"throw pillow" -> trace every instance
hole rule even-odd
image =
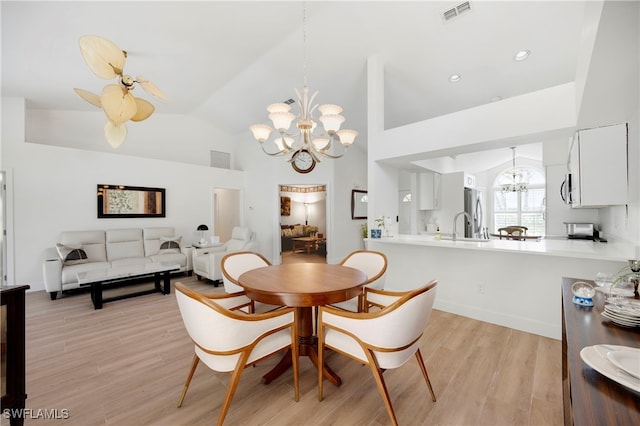
[[[65,266],[83,263],[88,263],[87,253],[81,248],[81,244],[79,243],[70,244],[66,245],[58,243],[56,245],[56,249],[62,261]]]
[[[295,225],[293,230],[293,234],[296,236],[300,236],[303,235],[303,225]]]
[[[159,252],[160,254],[175,253],[180,253],[180,246],[181,236],[177,236],[175,237],[161,237],[161,243]]]
[[[285,229],[284,231],[284,235],[285,237],[289,237],[293,236],[293,230],[291,229]]]

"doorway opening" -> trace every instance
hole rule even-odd
[[[326,263],[327,247],[327,199],[326,185],[320,184],[313,185],[281,184],[279,188],[280,204],[280,245],[281,263]]]
[[[240,225],[240,190],[236,189],[215,188],[213,192],[213,228],[212,235],[217,236],[220,242],[225,242],[230,240],[233,227]]]

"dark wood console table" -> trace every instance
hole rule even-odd
[[[615,325],[601,316],[604,304],[604,294],[596,292],[593,308],[576,305],[572,301],[571,285],[576,281],[584,281],[594,284],[589,280],[563,278],[562,283],[563,313],[562,318],[562,367],[564,418],[565,425],[640,425],[640,395],[593,370],[581,360],[580,351],[585,347],[600,344],[629,346],[636,348],[640,347],[640,328],[629,328]]]
[[[2,329],[1,349],[2,355],[2,370],[0,374],[2,382],[2,391],[1,402],[2,410],[10,409],[9,420],[11,425],[24,425],[24,411],[26,399],[25,374],[25,291],[31,287],[27,285],[19,285],[17,286],[0,286],[0,297],[1,313],[0,325]]]

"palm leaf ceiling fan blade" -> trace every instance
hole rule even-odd
[[[168,101],[168,99],[164,93],[153,83],[142,76],[136,76],[136,80],[145,91],[151,95],[158,98],[163,100]]]
[[[100,100],[100,96],[82,89],[76,88],[74,88],[74,90],[80,97],[88,102],[93,105],[99,108],[103,108],[102,107]]]
[[[123,142],[127,135],[128,131],[126,126],[124,123],[118,124],[108,121],[105,126],[104,129],[106,139],[112,148],[118,148]]]
[[[100,99],[102,107],[109,120],[116,124],[121,124],[129,120],[134,117],[137,111],[137,105],[134,96],[130,94],[128,90],[119,85],[113,84],[104,87]]]
[[[134,97],[137,107],[137,111],[135,115],[131,119],[131,121],[138,122],[146,119],[155,111],[155,107],[149,102],[143,99]]]
[[[89,68],[98,76],[105,79],[110,79],[122,74],[124,67],[126,56],[125,52],[112,42],[102,37],[91,35],[81,36],[79,43],[82,56]]]

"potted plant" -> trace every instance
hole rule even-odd
[[[611,285],[610,290],[610,294],[613,289],[619,284],[629,279],[633,284],[634,295],[638,297],[638,285],[640,281],[640,260],[628,260],[628,264],[617,272],[614,277],[613,283]]]

